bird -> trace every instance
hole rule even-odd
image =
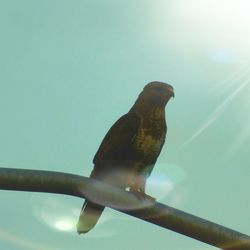
[[[145,192],[146,180],[150,175],[165,142],[167,127],[165,116],[165,107],[168,102],[174,95],[174,88],[169,84],[157,81],[153,81],[145,85],[131,109],[124,115],[119,118],[111,127],[102,141],[94,157],[93,162],[94,166],[92,171],[90,177],[129,191],[134,193],[139,197],[150,197]],[[86,198],[82,208],[77,225],[77,233],[82,234],[89,232],[95,226],[105,207]]]

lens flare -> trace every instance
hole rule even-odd
[[[82,191],[84,196],[88,199],[96,203],[103,204],[108,204],[108,206],[118,209],[132,210],[135,209],[151,206],[153,201],[149,199],[143,199],[143,193],[140,199],[140,194],[135,194],[124,199],[121,194],[125,188],[116,188],[119,187],[119,183],[126,183],[127,180],[132,180],[138,176],[134,176],[125,172],[124,173],[119,171],[119,172],[109,173],[108,177],[102,182],[104,182],[113,183],[107,187],[107,192],[103,192],[103,188],[105,187],[101,181],[99,184],[98,180],[95,184],[95,189],[86,189]],[[147,179],[146,190],[146,194],[153,197],[157,198],[157,200],[166,198],[165,197],[169,194],[176,184],[184,178],[184,173],[183,169],[176,165],[167,163],[163,164],[157,163],[151,176]],[[114,198],[115,197],[119,197],[118,199]]]
[[[74,226],[75,223],[69,220],[64,219],[60,219],[62,220],[59,220],[54,224],[55,228],[59,229],[57,230],[66,231],[70,231],[74,228],[75,224]]]
[[[46,225],[53,230],[61,231],[63,233],[72,234],[76,234],[76,225],[80,212],[81,207],[84,200],[80,203],[79,202],[75,203],[76,200],[69,197],[65,200],[61,197],[56,197],[55,195],[45,194],[32,194],[31,198],[31,202],[34,214],[38,220],[42,223]],[[110,237],[116,233],[109,231],[103,231],[99,229],[100,225],[112,219],[112,214],[108,213],[104,211],[94,231],[95,232],[90,234],[92,238],[105,237]]]
[[[230,74],[226,77],[220,82],[215,85],[210,92],[210,94],[215,95],[220,95],[224,93],[228,90],[231,89],[236,86],[243,81],[245,77],[248,77],[250,70],[249,66],[248,65],[246,66],[242,66],[236,69]]]
[[[244,81],[240,84],[241,85],[236,86],[233,92],[219,105],[216,108],[208,117],[206,121],[198,128],[196,132],[192,135],[184,142],[182,146],[186,146],[192,142],[199,136],[216,121],[224,112],[233,99],[237,97],[236,96],[250,83],[250,80],[248,79]]]
[[[239,132],[238,132],[236,137],[233,143],[230,145],[229,149],[225,152],[224,157],[227,158],[231,156],[239,150],[242,145],[250,139],[250,119],[249,119],[244,123],[243,123],[241,128]]]
[[[75,232],[75,225],[77,218],[76,208],[71,205],[67,202],[62,199],[58,198],[54,195],[44,194],[33,194],[31,198],[31,202],[34,214],[35,214],[37,219],[41,222],[56,230],[68,232]]]
[[[183,181],[185,177],[185,173],[184,169],[179,166],[175,164],[167,163],[157,163],[154,168],[154,170],[150,177],[148,178],[147,183],[147,188],[146,190],[148,194],[152,196],[157,198],[158,201],[163,201],[174,189],[177,184]]]

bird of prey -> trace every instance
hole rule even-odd
[[[145,86],[143,90],[139,95],[136,101],[128,113],[119,118],[109,130],[103,140],[93,160],[94,167],[90,177],[97,179],[123,189],[127,189],[142,197],[146,196],[145,189],[146,180],[150,175],[163,146],[164,145],[167,129],[165,118],[165,107],[171,97],[174,97],[174,91],[172,86],[168,84],[160,82],[151,82]],[[105,207],[86,199],[81,212],[77,226],[77,230],[79,234],[86,233],[95,226]]]

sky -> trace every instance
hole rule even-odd
[[[245,0],[105,0],[52,0],[35,1],[31,0],[1,0],[0,5],[0,69],[0,167],[52,170],[88,176],[93,168],[92,159],[103,137],[111,125],[131,107],[145,84],[155,80],[170,83],[175,88],[175,98],[167,104],[166,114],[168,129],[167,140],[147,185],[147,193],[156,197],[158,201],[250,235],[250,200],[249,191],[250,171],[249,167],[250,129],[249,107],[250,101],[250,52],[249,1]],[[75,227],[83,201],[79,198],[53,194],[5,191],[0,191],[1,206],[0,221],[0,248],[10,250],[46,250],[115,249],[119,250],[136,249],[211,250],[216,248],[107,208],[104,212],[98,225],[88,234],[79,236],[76,232]]]

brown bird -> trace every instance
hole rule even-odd
[[[163,146],[164,145],[167,129],[165,118],[165,107],[171,97],[174,97],[173,86],[160,82],[151,82],[145,86],[143,90],[129,112],[116,121],[104,138],[93,160],[94,168],[90,177],[103,181],[115,186],[125,189],[129,188],[129,190],[139,196],[146,197],[145,190],[146,180],[150,175]],[[85,200],[79,219],[77,226],[77,230],[79,234],[86,233],[94,227],[104,209],[104,206],[99,205],[89,200]]]

